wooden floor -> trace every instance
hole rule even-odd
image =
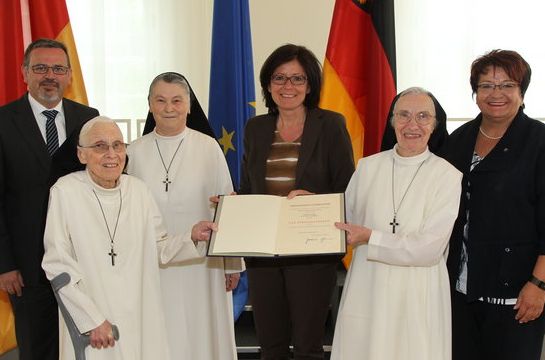
[[[251,308],[251,306],[247,306],[235,325],[235,333],[238,357],[240,359],[259,359],[259,347],[254,327],[253,318]],[[334,325],[332,311],[328,316],[326,327],[326,333],[324,339],[324,351],[326,355],[325,359],[329,359],[330,355],[334,329]]]
[[[237,348],[239,359],[246,359],[250,360],[259,359],[259,347],[254,327],[252,307],[248,303],[235,325],[235,333]],[[336,319],[343,285],[345,280],[346,272],[342,266],[340,266],[337,275],[337,285],[332,296],[329,314],[326,323],[326,330],[323,343],[324,343],[325,360],[329,359],[330,356]]]

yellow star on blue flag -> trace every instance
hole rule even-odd
[[[250,25],[249,0],[223,0],[214,2],[210,80],[209,107],[209,122],[223,150],[232,178],[235,191],[239,186],[244,145],[243,146],[244,129],[247,121],[255,115],[255,87],[253,74],[252,43]]]
[[[221,134],[219,142],[223,149],[232,178],[234,187],[237,192],[239,185],[244,144],[243,143],[245,123],[255,115],[255,93],[253,71],[252,46],[250,23],[249,0],[222,0],[214,2],[212,34],[212,42],[209,103],[209,121],[215,134]],[[247,300],[248,288],[245,272],[240,275],[239,285],[233,292],[233,313],[235,322],[243,310]]]
[[[222,134],[221,138],[219,138],[218,142],[219,142],[223,149],[224,155],[227,155],[228,150],[236,151],[236,150],[232,143],[232,139],[235,132],[234,130],[229,133],[222,125]]]

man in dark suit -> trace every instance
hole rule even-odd
[[[50,286],[41,267],[44,250],[43,239],[49,188],[57,179],[77,166],[76,150],[78,130],[84,122],[98,115],[97,110],[63,98],[64,92],[71,82],[71,67],[66,47],[61,43],[53,40],[41,39],[30,44],[25,52],[22,72],[29,92],[19,99],[0,108],[0,289],[9,293],[15,316],[16,334],[21,360],[58,360],[58,315],[56,303]]]

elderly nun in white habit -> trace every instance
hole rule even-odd
[[[430,92],[420,88],[409,88],[400,94],[390,120],[395,131],[397,142],[393,149],[361,159],[346,191],[347,224],[337,223],[337,227],[347,231],[347,241],[354,246],[354,256],[346,278],[334,336],[332,359],[341,360],[446,360],[451,359],[451,318],[449,280],[446,265],[449,238],[458,212],[462,174],[447,162],[429,151],[428,141],[438,122],[446,118],[437,119]]]
[[[112,120],[104,117],[96,117],[85,124],[80,133],[78,155],[80,161],[87,169],[64,176],[51,188],[50,199],[44,239],[45,253],[42,265],[50,280],[62,272],[68,272],[72,282],[60,290],[60,296],[74,320],[80,332],[90,332],[91,346],[86,349],[87,360],[106,359],[146,360],[151,359],[170,359],[159,279],[159,264],[202,256],[204,252],[204,242],[214,225],[209,222],[200,222],[184,235],[171,236],[167,234],[160,212],[149,189],[141,180],[122,173],[126,160],[126,149],[120,129]],[[60,359],[74,359],[72,344],[65,325],[61,321],[60,338]],[[119,341],[113,340],[111,324],[117,325],[120,332]]]
[[[129,163],[126,172],[141,179],[148,185],[163,216],[168,231],[175,233],[188,231],[196,220],[213,219],[213,208],[209,198],[214,195],[229,194],[233,191],[232,182],[224,154],[215,139],[187,126],[191,108],[196,121],[200,113],[202,122],[208,123],[186,79],[178,73],[168,72],[157,75],[150,85],[148,98],[150,111],[153,116],[146,121],[146,126],[156,123],[153,131],[134,141],[128,146]],[[244,269],[243,261],[239,258],[203,257],[168,264],[160,267],[161,288],[168,332],[167,339],[175,359],[210,360],[237,360],[234,327],[232,296],[231,290],[237,286],[240,271]]]

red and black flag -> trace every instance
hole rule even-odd
[[[394,7],[394,0],[336,0],[324,64],[324,83],[322,90],[320,106],[342,113],[347,121],[347,125],[352,141],[355,160],[379,152],[382,135],[390,104],[396,93],[396,69]]]
[[[394,7],[394,0],[336,0],[324,64],[323,74],[324,78],[321,95],[320,107],[339,112],[345,116],[347,128],[351,137],[355,161],[364,156],[372,155],[380,150],[382,136],[391,102],[396,94],[396,69]],[[347,267],[350,262],[351,252],[343,260]]]
[[[72,78],[71,83],[64,95],[67,98],[87,105],[87,97],[66,4],[65,0],[50,0],[46,1],[38,0],[0,0],[0,57],[2,61],[0,65],[0,106],[15,100],[26,92],[26,86],[23,81],[21,70],[24,52],[29,43],[40,38],[46,38],[58,40],[66,45],[70,59],[72,71]]]

